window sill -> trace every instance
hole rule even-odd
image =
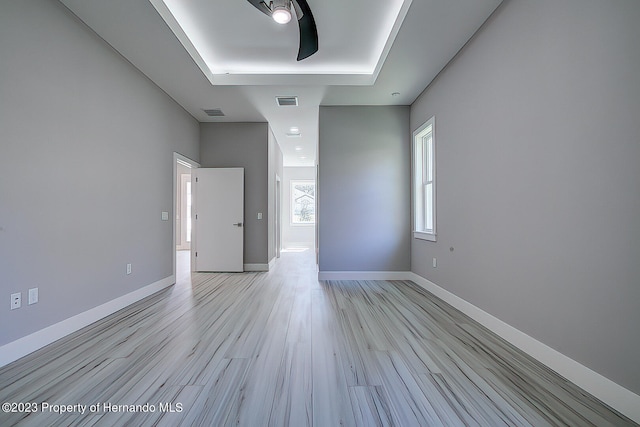
[[[433,242],[437,241],[437,235],[435,234],[423,232],[415,231],[413,233],[414,238],[422,240],[433,241]]]

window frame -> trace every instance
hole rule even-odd
[[[289,196],[290,210],[290,225],[296,227],[315,226],[316,220],[316,209],[315,202],[316,184],[315,180],[309,179],[294,179],[290,181],[290,192]],[[295,215],[295,211],[294,190],[296,184],[309,184],[313,185],[314,189],[314,216],[312,222],[296,222],[294,219]]]
[[[436,242],[437,241],[436,202],[437,177],[436,172],[436,149],[435,126],[435,116],[433,116],[412,133],[412,164],[413,168],[412,175],[413,197],[414,206],[413,207],[413,238]],[[427,186],[431,186],[431,219],[432,225],[431,229],[427,228],[425,221],[428,216],[427,205]],[[431,142],[427,144],[426,139],[430,136]],[[426,145],[430,145],[430,150],[427,149]]]

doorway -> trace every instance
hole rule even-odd
[[[282,207],[281,194],[281,188],[282,184],[280,176],[276,175],[275,202],[275,234],[276,256],[278,258],[280,258],[282,249],[282,241],[281,218],[281,211]]]
[[[174,276],[179,275],[190,274],[192,263],[191,242],[192,216],[191,212],[192,200],[191,190],[192,186],[191,179],[193,170],[199,167],[198,163],[186,157],[174,152],[173,171],[173,219],[173,268]]]
[[[314,250],[315,246],[317,230],[316,223],[316,172],[314,167],[284,167],[282,186],[282,251],[296,251],[300,249]]]
[[[178,163],[177,195],[176,196],[177,201],[175,221],[176,220],[175,228],[176,230],[176,250],[191,250],[191,218],[192,196],[191,191],[192,187],[191,182],[192,177],[191,168],[186,166],[182,163]]]

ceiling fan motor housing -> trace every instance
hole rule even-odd
[[[263,0],[248,0],[252,5],[265,14],[272,17],[275,21],[283,24],[289,22],[292,16],[291,7],[293,3],[298,24],[300,40],[297,60],[300,61],[314,54],[318,51],[318,36],[315,21],[308,4],[306,0],[271,0],[268,4]]]

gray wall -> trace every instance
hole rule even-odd
[[[640,48],[640,1],[543,0],[539,1],[509,0],[411,108],[411,130],[436,115],[438,243],[412,240],[412,270],[635,393],[640,393],[640,331]],[[438,257],[438,268],[431,268],[432,257]]]
[[[0,201],[0,346],[172,275],[172,220],[161,221],[161,211],[172,212],[173,151],[198,159],[198,123],[164,93],[76,19],[58,1],[3,1],[0,19]],[[22,309],[9,311],[9,294],[22,291]],[[27,289],[39,287],[39,304],[27,305]],[[132,263],[132,275],[125,275],[127,263]]]
[[[319,208],[318,216],[319,236],[319,271],[407,271],[410,267],[410,158],[409,107],[353,107],[320,107],[319,120],[319,179],[318,186]]]
[[[244,226],[244,264],[265,264],[269,262],[268,253],[268,146],[268,140],[269,128],[267,123],[200,123],[200,166],[209,168],[240,167],[245,168],[244,182],[245,186]],[[263,220],[257,220],[257,212],[263,213]]]

